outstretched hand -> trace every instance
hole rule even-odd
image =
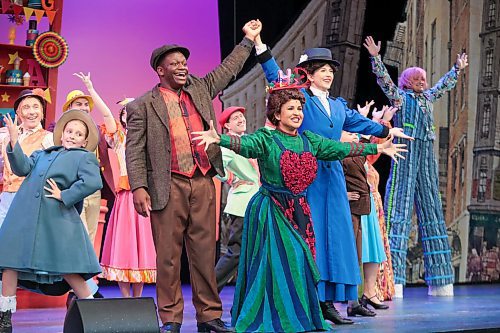
[[[378,55],[380,51],[381,47],[381,42],[375,43],[374,39],[370,36],[366,37],[364,44],[363,44],[368,51],[370,55],[374,57]]]
[[[381,110],[379,110],[375,107],[373,111],[372,112],[372,120],[378,123],[379,123],[381,118],[382,118],[385,111],[384,112],[384,108]]]
[[[93,85],[91,80],[90,77],[90,72],[86,75],[82,72],[78,73],[73,73],[74,76],[76,76],[82,80],[86,87],[89,91],[93,89]]]
[[[396,137],[397,137],[414,141],[414,138],[409,136],[405,134],[402,128],[398,128],[396,127],[389,130],[389,136]]]
[[[191,133],[197,136],[192,138],[192,141],[201,141],[197,144],[200,145],[198,146],[205,145],[204,151],[205,150],[206,151],[211,143],[219,143],[220,141],[220,137],[215,129],[213,125],[213,121],[211,119],[210,121],[210,126],[209,130],[205,131],[201,131],[193,132]]]
[[[253,41],[255,41],[255,39],[260,33],[262,29],[262,24],[259,19],[256,20],[252,20],[246,23],[242,29],[245,34],[246,35],[244,36]]]
[[[364,107],[361,107],[358,103],[357,106],[358,112],[365,117],[367,117],[368,114],[372,105],[374,104],[374,101],[372,99],[370,102],[366,102]]]
[[[390,157],[394,160],[395,163],[398,163],[398,158],[405,159],[400,153],[403,152],[408,152],[406,148],[407,144],[394,144],[392,141],[393,137],[391,136],[388,141],[378,145],[379,149],[379,153],[380,152]]]
[[[384,105],[382,111],[383,111],[383,115],[382,119],[387,122],[391,121],[395,113],[397,112],[398,108],[398,107]]]
[[[457,54],[457,56],[456,65],[459,70],[461,70],[468,66],[468,57],[466,53],[461,53],[463,54]]]

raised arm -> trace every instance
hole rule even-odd
[[[26,156],[18,142],[17,141],[13,147],[10,143],[6,146],[6,150],[12,172],[16,175],[20,177],[26,177],[30,173],[33,168],[35,164],[36,159],[38,154],[42,151],[38,150],[32,153],[30,157]]]
[[[253,46],[256,35],[260,33],[262,26],[259,20],[253,20],[246,23],[242,30],[245,34],[244,38],[222,62],[222,63],[204,77],[203,80],[207,87],[212,99],[229,84],[231,80],[235,78],[241,70],[249,55]]]
[[[93,84],[90,78],[90,72],[86,75],[82,72],[78,73],[73,74],[82,80],[94,102],[95,108],[100,112],[103,117],[105,126],[108,133],[115,133],[117,129],[115,121],[110,109],[102,99],[93,86]]]
[[[3,117],[8,131],[10,140],[6,146],[6,150],[12,171],[16,176],[23,177],[29,174],[34,165],[36,157],[38,152],[33,153],[30,158],[25,155],[18,141],[18,136],[17,115],[13,121],[9,114],[5,114],[7,115]]]
[[[402,102],[402,97],[397,86],[393,82],[384,64],[383,63],[379,54],[381,45],[381,42],[376,43],[371,36],[368,36],[363,44],[368,51],[371,57],[372,71],[376,75],[378,84],[382,89],[384,93],[388,98],[394,106],[400,106]]]
[[[261,64],[261,67],[264,72],[266,79],[269,83],[278,80],[278,72],[282,69],[278,65],[275,59],[272,55],[270,51],[264,43],[263,44],[260,34],[256,36],[255,43],[256,54],[258,62]]]
[[[456,62],[449,72],[446,73],[432,88],[428,89],[425,93],[428,99],[433,102],[444,95],[444,93],[454,88],[455,87],[461,70],[468,66],[467,54],[463,53],[464,54],[458,54]]]
[[[355,110],[351,109],[347,106],[347,101],[339,97],[335,99],[337,103],[341,103],[345,111],[345,120],[343,126],[343,130],[353,133],[359,133],[368,135],[372,135],[383,138],[389,136],[389,129],[386,127],[367,118]],[[370,107],[372,104],[367,104],[366,106]]]

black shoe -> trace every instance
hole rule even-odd
[[[166,322],[160,329],[160,333],[180,333],[181,324],[180,323],[172,322]]]
[[[66,303],[66,308],[69,309],[69,308],[75,299],[77,299],[76,295],[72,292],[69,292],[67,296]]]
[[[349,317],[355,317],[356,315],[368,317],[372,317],[376,316],[376,313],[366,308],[360,304],[359,304],[352,307],[350,305],[347,309],[347,313]]]
[[[366,308],[367,308],[367,304],[371,305],[374,309],[379,310],[384,310],[389,308],[389,306],[385,304],[376,303],[371,300],[373,298],[377,296],[371,296],[373,297],[369,298],[363,294],[363,295],[359,302]]]
[[[8,311],[4,311],[0,312],[0,333],[12,333],[12,323],[11,318],[12,314],[10,310]]]
[[[347,325],[355,323],[351,320],[347,318],[343,318],[335,307],[333,303],[331,302],[320,302],[320,304],[322,312],[324,319],[328,320],[332,322],[337,325]]]
[[[225,323],[219,318],[206,322],[202,323],[198,323],[197,326],[198,332],[208,333],[213,332],[235,332],[234,328],[230,327],[229,325]]]
[[[93,295],[94,298],[104,298],[104,296],[98,291],[100,290],[96,291]]]

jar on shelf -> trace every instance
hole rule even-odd
[[[14,69],[7,70],[6,73],[6,84],[9,85],[22,85],[23,81],[22,82],[22,77],[23,75],[21,70],[19,69],[20,65],[20,59],[16,58],[14,62]]]

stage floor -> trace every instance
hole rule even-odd
[[[436,332],[459,331],[486,329],[491,332],[500,331],[500,285],[469,285],[465,286],[455,286],[455,297],[428,297],[426,287],[405,288],[405,298],[387,302],[391,309],[377,311],[377,316],[373,318],[356,317],[354,325],[344,326],[334,326],[332,331],[339,332],[349,332],[359,330],[366,332]],[[65,309],[58,308],[56,309],[42,309],[20,310],[13,315],[14,327],[14,333],[31,333],[62,332],[65,313]],[[184,321],[181,332],[196,332],[196,322],[193,307],[191,303],[191,290],[189,286],[184,286],[183,291],[185,302]],[[221,296],[224,307],[223,320],[230,322],[229,312],[233,297],[234,287],[228,286],[222,291]],[[120,297],[118,287],[103,287],[101,292],[106,298]],[[148,297],[155,297],[155,291],[154,286],[146,286],[143,296]],[[340,303],[337,307],[344,316],[346,312],[346,305]]]

